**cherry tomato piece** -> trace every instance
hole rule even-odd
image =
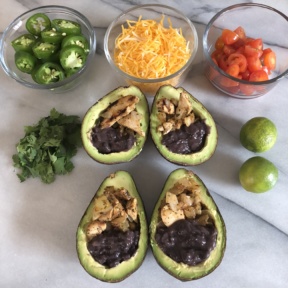
[[[247,62],[246,58],[243,54],[237,53],[233,53],[229,55],[228,60],[227,60],[229,65],[233,64],[237,64],[239,67],[239,72],[243,72],[247,70]]]
[[[221,36],[224,43],[225,44],[230,45],[236,42],[239,38],[238,34],[233,31],[228,29],[224,29],[222,32]]]
[[[229,65],[225,72],[230,75],[234,77],[238,77],[239,73],[240,70],[238,65],[236,64],[233,64]]]
[[[263,50],[263,54],[261,58],[262,62],[262,64],[268,68],[270,70],[274,70],[276,66],[276,56],[275,52],[274,52],[270,49],[272,51],[265,51],[265,54]]]
[[[251,56],[247,57],[247,67],[248,69],[251,73],[258,70],[261,70],[262,66],[260,59],[256,56]]]
[[[260,70],[252,72],[249,78],[249,81],[256,82],[267,81],[269,78],[267,74],[264,70]]]

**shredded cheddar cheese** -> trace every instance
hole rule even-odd
[[[116,39],[114,55],[116,65],[122,70],[128,74],[135,77],[145,79],[156,79],[168,76],[176,72],[186,64],[191,54],[189,47],[188,48],[189,43],[182,34],[181,28],[177,29],[172,27],[171,19],[168,19],[169,24],[168,28],[164,27],[164,17],[163,15],[159,22],[152,20],[144,20],[140,16],[137,21],[131,21],[127,20],[128,27],[126,29],[122,24],[122,32]]]

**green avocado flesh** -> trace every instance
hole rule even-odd
[[[208,160],[214,153],[216,149],[217,143],[217,139],[218,135],[216,125],[211,115],[203,105],[195,98],[185,90],[181,87],[177,88],[169,85],[165,85],[160,88],[157,93],[154,99],[151,111],[150,120],[150,132],[154,143],[161,155],[169,161],[176,164],[186,166],[198,165]],[[159,111],[157,105],[161,99],[167,99],[175,102],[179,101],[181,93],[185,93],[188,97],[192,106],[193,112],[196,117],[204,122],[208,129],[207,135],[203,147],[199,151],[187,154],[181,154],[175,153],[169,150],[166,146],[162,144],[163,133],[158,131],[158,129],[161,124],[159,117]]]
[[[158,200],[153,211],[150,224],[150,244],[155,258],[159,265],[170,274],[176,278],[183,281],[189,281],[203,277],[210,273],[219,265],[223,258],[226,246],[226,231],[225,224],[216,204],[201,179],[191,171],[181,168],[173,171],[168,177]],[[164,253],[162,249],[159,246],[156,240],[156,230],[159,224],[163,225],[161,210],[163,206],[163,201],[165,200],[167,191],[171,190],[174,185],[179,182],[180,179],[187,179],[196,185],[201,201],[201,206],[209,211],[209,216],[214,224],[217,232],[217,236],[215,245],[208,258],[194,266],[190,266],[181,262],[179,263],[175,261]]]
[[[117,171],[104,179],[84,214],[79,224],[77,231],[77,251],[79,260],[84,269],[92,276],[104,282],[118,282],[123,280],[138,269],[141,265],[146,255],[148,244],[148,230],[145,211],[140,195],[139,195],[133,179],[129,173],[125,171]],[[131,258],[122,262],[113,268],[107,268],[94,260],[87,248],[87,232],[86,227],[91,221],[95,204],[95,198],[103,195],[105,188],[111,186],[118,188],[124,188],[129,192],[130,196],[137,199],[137,205],[138,223],[140,227],[140,235],[137,250]]]
[[[146,142],[149,123],[149,109],[147,100],[145,96],[140,89],[135,86],[130,86],[126,87],[120,87],[114,90],[106,95],[93,105],[86,113],[82,122],[81,133],[82,140],[84,148],[90,157],[100,163],[109,164],[114,164],[119,163],[128,162],[134,159],[141,152],[145,142]],[[135,109],[140,116],[140,125],[143,135],[136,134],[135,132],[136,138],[135,144],[128,151],[115,152],[107,154],[100,153],[97,148],[93,145],[92,140],[92,129],[97,125],[97,121],[101,118],[101,113],[107,109],[110,105],[118,100],[123,97],[127,96],[132,95],[137,97],[139,101],[136,105]]]

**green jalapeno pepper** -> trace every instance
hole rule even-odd
[[[64,69],[65,70],[71,70],[76,72],[77,71],[83,67],[86,61],[87,57],[86,53],[85,53],[84,49],[76,45],[71,45],[65,47],[61,49],[60,54],[60,61],[61,65]]]
[[[48,16],[43,13],[37,13],[28,18],[28,19],[26,22],[26,29],[32,34],[37,36],[41,36],[40,35],[43,30],[47,30],[51,28],[51,22]]]
[[[49,30],[45,30],[41,32],[41,37],[44,42],[57,44],[61,43],[64,37],[63,33],[57,31],[55,30],[57,29],[53,28]]]
[[[64,79],[65,75],[64,71],[61,66],[56,63],[50,62],[46,62],[39,66],[35,69],[34,70],[32,74],[32,79],[39,84],[48,84],[58,82]]]
[[[50,43],[44,42],[40,40],[41,41],[36,42],[32,49],[35,56],[39,59],[47,59],[49,58],[58,51],[59,47],[59,45],[52,43]]]
[[[65,35],[76,35],[81,34],[81,25],[75,21],[62,19],[53,19],[51,22],[52,27],[56,29],[59,32],[64,34]]]
[[[38,60],[37,59],[35,56],[28,52],[24,51],[17,51],[14,56],[15,64],[17,68],[21,71],[25,73],[31,74],[36,65]]]
[[[84,35],[80,34],[81,35],[69,35],[64,38],[61,45],[62,45],[62,48],[67,47],[65,46],[75,45],[79,46],[84,49],[85,53],[88,54],[90,50],[89,47],[90,46],[88,41]]]
[[[12,47],[13,47],[16,52],[19,51],[24,51],[28,52],[32,51],[32,48],[33,46],[36,42],[36,37],[31,34],[27,34],[29,33],[25,34],[24,34],[18,37],[11,42]]]

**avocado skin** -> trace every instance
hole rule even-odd
[[[89,108],[85,114],[82,122],[81,131],[81,135],[83,146],[86,152],[91,158],[99,163],[104,164],[110,165],[129,162],[138,156],[141,152],[147,139],[147,137],[149,126],[149,115],[150,117],[148,102],[146,97],[138,87],[134,86],[123,86],[116,88],[101,98]],[[137,96],[140,100],[136,106],[136,110],[142,114],[141,126],[146,136],[136,136],[136,145],[128,151],[121,152],[108,154],[101,154],[93,144],[90,138],[91,133],[92,129],[96,124],[96,122],[99,117],[101,112],[107,108],[112,102],[116,101],[123,96],[129,95],[133,95]]]
[[[79,223],[76,234],[76,248],[79,261],[85,271],[93,277],[103,282],[115,283],[123,281],[138,269],[142,264],[146,256],[148,247],[148,230],[146,212],[140,195],[133,179],[129,172],[122,170],[118,170],[105,178],[99,187],[87,208]],[[87,241],[85,233],[85,228],[87,224],[91,220],[91,216],[95,198],[103,194],[104,190],[108,186],[114,186],[119,188],[123,187],[127,189],[131,196],[137,198],[138,206],[138,216],[140,227],[140,234],[137,251],[130,259],[121,263],[115,267],[111,268],[107,268],[96,262],[90,254],[87,248]]]
[[[171,172],[166,181],[162,191],[155,206],[151,217],[151,221],[149,226],[150,246],[155,259],[161,268],[175,278],[184,282],[202,278],[213,272],[221,263],[225,253],[226,247],[226,226],[223,218],[217,206],[205,185],[199,177],[194,173],[184,168],[180,168]],[[156,228],[160,220],[159,209],[163,198],[165,197],[167,190],[172,187],[174,183],[182,177],[192,177],[201,187],[201,199],[214,216],[214,222],[218,232],[216,246],[212,251],[208,259],[202,263],[195,266],[189,266],[182,263],[177,263],[166,255],[164,253],[159,247],[155,238]]]
[[[216,150],[218,138],[218,133],[216,125],[212,116],[203,104],[182,87],[177,88],[170,85],[164,85],[159,88],[156,94],[152,104],[151,112],[150,117],[150,133],[153,141],[159,153],[168,161],[174,164],[184,166],[193,166],[201,164],[210,159],[213,155]],[[200,151],[190,154],[180,154],[174,153],[168,150],[166,146],[161,143],[162,136],[160,132],[157,131],[157,128],[160,123],[157,117],[157,109],[156,104],[159,99],[164,98],[179,100],[180,94],[183,92],[187,93],[190,97],[193,109],[200,118],[204,120],[210,131],[207,136],[204,146]]]

